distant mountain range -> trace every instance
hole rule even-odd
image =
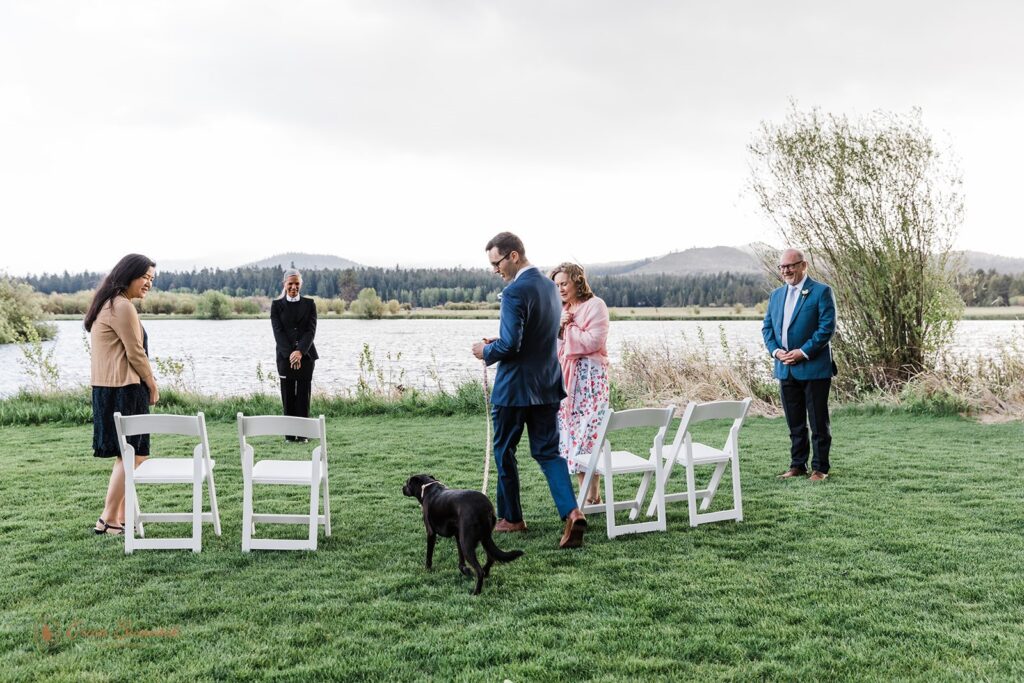
[[[735,247],[718,246],[707,248],[692,248],[668,254],[660,257],[640,262],[637,268],[623,272],[630,274],[664,274],[687,275],[710,274],[723,272],[744,273],[760,273],[764,270],[757,258],[753,246]]]
[[[768,245],[751,244],[738,247],[719,246],[715,247],[696,247],[635,261],[625,261],[591,264],[586,264],[587,272],[594,275],[660,274],[679,275],[697,275],[727,272],[743,274],[755,274],[765,272],[756,254]],[[293,267],[303,270],[365,268],[362,264],[334,255],[288,252],[245,264],[239,267]],[[1024,273],[1024,258],[1007,257],[975,251],[966,251],[961,253],[968,270],[995,270],[1000,273],[1013,275]],[[167,267],[167,271],[192,269]]]
[[[613,264],[595,264],[587,266],[587,270],[596,274],[657,274],[688,275],[709,274],[725,272],[757,274],[765,271],[757,256],[757,251],[768,245],[746,245],[741,247],[729,247],[693,248],[671,253],[657,258],[641,260],[632,265],[619,263]],[[986,271],[993,270],[999,273],[1013,275],[1024,273],[1024,258],[1005,257],[981,252],[967,251],[961,252],[966,269],[973,271],[979,269]]]
[[[1013,275],[1024,273],[1024,258],[1019,258],[1007,257],[980,252],[970,251],[966,251],[961,253],[963,254],[967,267],[971,270],[981,269],[985,271],[994,270],[999,273]]]
[[[354,261],[333,255],[315,254],[310,254],[298,252],[288,252],[253,262],[244,264],[239,267],[271,268],[277,266],[287,269],[292,267],[303,270],[363,268],[364,266]]]

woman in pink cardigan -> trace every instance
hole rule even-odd
[[[558,356],[562,369],[567,397],[562,401],[558,415],[559,438],[559,453],[567,462],[570,473],[576,473],[581,486],[584,478],[579,461],[586,461],[597,444],[597,432],[602,418],[609,405],[609,393],[607,339],[609,324],[609,314],[605,302],[593,293],[587,281],[582,267],[573,263],[561,263],[550,275],[557,287],[563,303],[563,310],[558,338]],[[586,498],[588,503],[600,502],[599,480],[594,476]]]

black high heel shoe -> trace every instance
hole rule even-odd
[[[94,533],[97,535],[120,535],[124,533],[124,528],[121,526],[108,524],[101,518],[99,518],[97,523],[102,524],[102,529],[93,527]]]

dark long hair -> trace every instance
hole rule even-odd
[[[85,331],[91,331],[92,326],[103,306],[119,295],[126,291],[133,280],[146,275],[149,268],[156,266],[155,262],[142,254],[129,254],[121,258],[106,277],[101,282],[95,293],[84,320]]]

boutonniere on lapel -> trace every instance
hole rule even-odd
[[[803,297],[807,297],[809,294],[809,289],[803,289],[801,292],[801,296]]]

